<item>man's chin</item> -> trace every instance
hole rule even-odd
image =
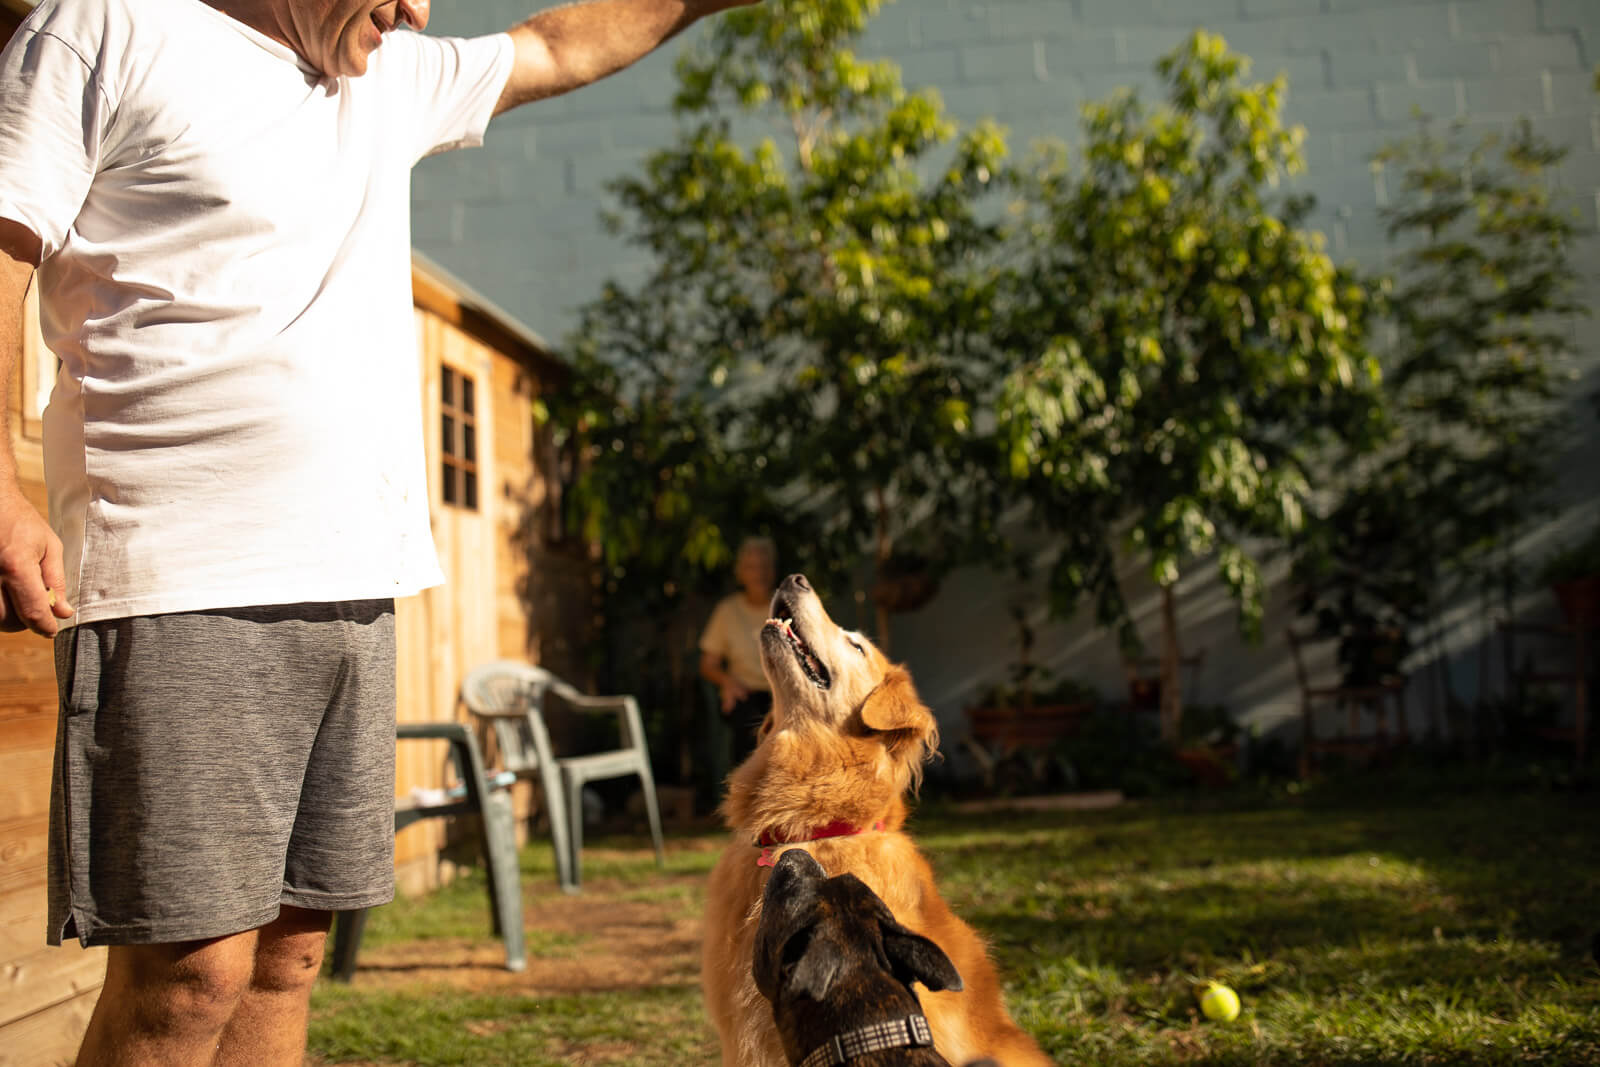
[[[356,49],[351,55],[341,57],[340,70],[330,76],[337,77],[360,77],[366,74],[368,67],[371,50]]]
[[[382,44],[383,38],[376,28],[369,25],[357,31],[355,41],[348,38],[339,41],[337,47],[320,62],[312,62],[327,78],[362,77],[367,71],[371,54]]]

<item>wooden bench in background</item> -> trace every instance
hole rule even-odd
[[[1573,696],[1574,724],[1570,727],[1553,727],[1540,730],[1540,735],[1552,740],[1569,741],[1574,745],[1576,761],[1581,764],[1587,759],[1588,737],[1588,690],[1590,682],[1589,646],[1599,628],[1581,614],[1577,614],[1575,623],[1543,623],[1498,621],[1499,630],[1508,635],[1520,633],[1556,646],[1565,644],[1566,665],[1562,667],[1521,668],[1515,663],[1507,663],[1507,671],[1520,686],[1547,684],[1571,688]]]
[[[970,732],[966,745],[977,763],[986,788],[993,788],[998,767],[1013,756],[1022,755],[1035,777],[1043,777],[1045,764],[1057,742],[1075,733],[1085,717],[1093,712],[1090,704],[1047,704],[1030,706],[980,706],[967,709]]]

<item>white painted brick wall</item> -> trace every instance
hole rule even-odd
[[[1414,110],[1485,125],[1528,115],[1551,137],[1570,138],[1574,124],[1600,114],[1591,74],[1600,56],[1600,0],[989,0],[904,0],[886,7],[861,50],[900,61],[909,84],[940,88],[951,113],[965,123],[991,114],[1020,136],[1075,136],[1079,105],[1123,85],[1154,86],[1150,65],[1200,23],[1223,34],[1233,47],[1252,56],[1255,77],[1285,73],[1290,78],[1289,118],[1306,125],[1309,172],[1301,185],[1351,216],[1350,233],[1369,229],[1355,220],[1375,207],[1373,183],[1353,181],[1374,149],[1410,128]],[[671,140],[671,68],[675,45],[635,69],[568,97],[536,104],[495,121],[487,148],[430,159],[418,167],[414,216],[418,245],[549,337],[560,338],[572,324],[571,306],[597,291],[626,249],[605,234],[589,210],[607,178],[634,170],[648,151]],[[528,13],[511,0],[488,0],[479,4],[439,5],[434,14],[436,31],[474,33],[513,23]],[[457,201],[500,216],[494,247],[475,242],[480,228],[441,224]],[[1594,226],[1597,188],[1586,195],[1586,225]],[[1592,133],[1574,148],[1595,151]]]
[[[1412,130],[1414,109],[1466,121],[1472,133],[1502,128],[1521,115],[1572,152],[1556,187],[1589,233],[1579,254],[1592,292],[1600,265],[1600,241],[1594,237],[1600,205],[1600,97],[1593,91],[1593,71],[1600,58],[1600,0],[898,0],[875,24],[860,52],[900,61],[910,85],[934,85],[963,124],[991,115],[1012,128],[1018,158],[1037,135],[1075,138],[1079,105],[1123,85],[1154,86],[1150,65],[1199,23],[1224,35],[1232,47],[1253,57],[1255,76],[1290,75],[1287,117],[1306,126],[1308,173],[1297,185],[1320,199],[1311,221],[1324,228],[1335,257],[1379,264],[1390,254],[1376,210],[1384,183],[1368,162],[1385,143]],[[603,233],[597,214],[608,178],[634,171],[649,150],[670,141],[673,46],[631,71],[570,96],[529,106],[494,123],[487,148],[437,157],[418,166],[414,190],[413,235],[416,245],[546,336],[559,341],[574,322],[572,309],[596,295],[607,276],[637,277],[637,252]],[[922,692],[949,718],[973,683],[1003,668],[1008,630],[1000,597],[992,607],[996,649],[955,648],[938,620],[911,617],[901,624],[902,648],[927,650],[914,663]],[[1244,650],[1233,636],[1231,610],[1221,605],[1192,631],[1195,641],[1229,653],[1209,662],[1207,699],[1245,699],[1270,677],[1272,697],[1252,697],[1269,720],[1283,712],[1291,690],[1280,647]],[[531,10],[508,0],[436,5],[433,28],[442,33],[481,33],[513,24]],[[1076,629],[1040,646],[1064,668],[1079,671],[1087,659],[1109,666],[1102,683],[1116,684],[1115,657],[1109,643]],[[1600,464],[1593,433],[1570,495],[1583,498],[1582,472]]]

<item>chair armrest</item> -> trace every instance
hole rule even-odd
[[[551,684],[550,689],[576,710],[588,712],[612,712],[618,716],[624,735],[623,746],[644,749],[646,742],[641,715],[636,699],[631,695],[615,695],[589,696],[579,693],[566,684],[557,682]]]
[[[554,693],[574,708],[582,710],[613,710],[621,708],[625,703],[634,698],[624,695],[587,695],[581,693],[566,683],[560,682],[551,682],[546,691]]]
[[[472,809],[481,811],[490,792],[481,755],[474,736],[465,724],[456,722],[408,722],[396,724],[396,740],[420,739],[443,740],[450,743],[450,757],[454,763],[459,781],[466,791],[463,803]]]
[[[523,706],[504,709],[481,710],[467,703],[466,707],[470,714],[477,718],[488,720],[497,719],[520,719],[527,715],[529,710],[527,706]]]
[[[403,722],[396,725],[396,739],[437,739],[451,741],[461,740],[469,736],[467,729],[462,723],[428,722]]]

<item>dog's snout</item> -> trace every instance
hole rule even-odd
[[[796,573],[788,576],[782,584],[782,589],[808,593],[812,591],[812,587],[804,574]]]

